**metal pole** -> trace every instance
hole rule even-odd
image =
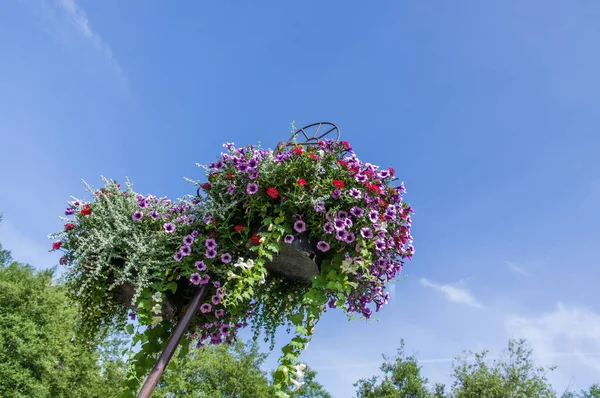
[[[136,398],[150,398],[160,378],[173,355],[179,343],[188,327],[191,320],[196,313],[208,290],[208,284],[204,284],[201,288],[197,290],[194,296],[190,302],[186,311],[178,323],[165,348],[162,352],[139,392]]]

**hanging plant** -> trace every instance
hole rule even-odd
[[[134,363],[138,379],[147,372],[198,286],[209,285],[207,298],[190,325],[183,343],[185,348],[194,340],[196,345],[230,343],[235,340],[238,329],[250,324],[256,336],[264,332],[273,347],[275,330],[284,324],[295,334],[284,348],[274,379],[282,397],[288,385],[301,383],[303,366],[297,360],[308,344],[322,313],[328,308],[338,307],[352,317],[369,318],[387,302],[386,283],[393,281],[401,272],[404,259],[410,259],[414,252],[410,230],[412,209],[403,199],[404,185],[393,186],[395,171],[359,161],[348,142],[323,139],[312,145],[281,145],[274,151],[254,146],[236,147],[230,143],[224,144],[225,151],[206,168],[207,182],[198,182],[200,195],[176,201],[137,194],[128,181],[124,192],[116,182],[105,180],[105,187],[97,191],[88,186],[94,197],[92,201],[73,200],[67,208],[65,230],[55,236],[53,249],[65,251],[61,263],[67,265],[66,281],[72,296],[81,303],[82,335],[92,342],[115,324],[124,328],[128,313],[140,322],[133,341],[141,343],[141,350],[135,355]]]

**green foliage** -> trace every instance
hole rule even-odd
[[[421,369],[415,356],[405,356],[403,340],[394,359],[387,358],[380,369],[384,374],[383,378],[375,377],[360,380],[353,385],[357,388],[357,398],[552,398],[558,397],[557,393],[553,390],[546,377],[547,372],[552,371],[555,367],[546,368],[535,366],[531,358],[533,352],[528,348],[525,340],[510,340],[507,351],[502,359],[491,362],[487,360],[487,351],[476,353],[469,352],[456,358],[453,363],[453,383],[450,391],[446,393],[444,384],[435,384],[431,389],[428,385],[428,380],[421,376]],[[566,391],[560,398],[600,398],[600,387],[596,383],[587,390],[583,390],[578,393]]]
[[[406,356],[404,349],[404,341],[402,340],[396,354],[393,358],[384,357],[384,362],[380,368],[384,374],[384,378],[373,377],[369,379],[362,379],[353,385],[358,388],[357,393],[357,398],[426,398],[432,396],[427,389],[428,380],[421,376],[421,368],[414,356]]]
[[[9,265],[12,261],[12,257],[10,251],[3,249],[3,247],[1,243],[0,244],[0,266],[5,266]],[[2,215],[0,212],[0,224],[2,220]]]
[[[0,396],[5,398],[16,397],[95,397],[120,396],[118,377],[108,366],[109,383],[104,377],[99,361],[101,355],[74,341],[76,309],[66,296],[64,287],[52,285],[52,271],[35,272],[32,267],[14,262],[0,267]]]

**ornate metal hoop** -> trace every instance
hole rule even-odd
[[[329,122],[317,122],[303,127],[295,132],[288,140],[285,144],[286,146],[299,145],[317,145],[323,138],[331,133],[336,134],[335,142],[339,141],[340,137],[340,130],[336,124]],[[304,142],[294,142],[295,139],[301,135],[305,140]],[[322,130],[325,132],[321,132],[321,127],[326,127]],[[312,136],[309,134],[313,129]]]

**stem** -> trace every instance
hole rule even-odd
[[[197,290],[189,305],[185,313],[178,323],[165,348],[159,357],[137,396],[137,398],[150,398],[159,380],[167,366],[188,327],[191,320],[197,312],[199,307],[207,292],[209,284],[205,284],[201,288]]]

